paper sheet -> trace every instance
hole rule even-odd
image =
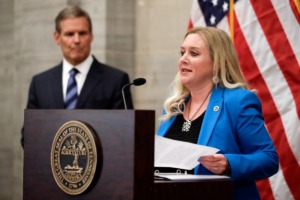
[[[218,149],[211,147],[184,142],[179,141],[166,138],[155,135],[155,161],[154,163],[155,167],[168,167],[179,168],[183,169],[190,170],[194,168],[199,164],[198,159],[203,155],[210,155],[214,154],[219,151]]]
[[[226,179],[230,179],[230,177],[221,175],[194,175],[186,174],[188,175],[180,174],[166,174],[168,173],[160,174],[159,173],[154,176],[158,178],[155,180],[171,180],[182,181],[189,180],[187,181],[198,180],[211,180]]]

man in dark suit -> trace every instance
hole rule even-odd
[[[98,62],[96,58],[91,55],[91,44],[93,40],[92,25],[90,17],[87,12],[76,6],[68,6],[59,13],[55,20],[55,25],[54,40],[61,48],[63,55],[63,61],[58,65],[33,77],[29,91],[27,109],[66,109],[70,108],[81,109],[124,109],[125,107],[123,102],[122,91],[123,86],[129,83],[129,78],[128,74],[120,70]],[[73,78],[73,85],[75,82],[75,94],[73,99],[69,100],[69,84],[70,74],[72,69],[76,69],[75,78]],[[127,108],[132,109],[133,105],[130,91],[128,87],[124,92],[126,98]],[[23,129],[21,143],[24,145]],[[68,101],[72,101],[70,106]]]

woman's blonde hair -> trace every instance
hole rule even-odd
[[[199,34],[204,40],[209,50],[211,60],[213,61],[213,76],[212,81],[216,87],[235,88],[240,87],[248,89],[248,85],[242,74],[239,63],[236,51],[230,37],[223,30],[212,27],[196,27],[191,29],[186,33],[184,38],[191,34]],[[166,120],[170,118],[175,115],[182,114],[185,106],[185,99],[190,95],[190,91],[181,83],[180,73],[178,72],[174,80],[171,85],[173,89],[172,95],[165,101],[164,106],[165,111],[164,115],[159,119]]]

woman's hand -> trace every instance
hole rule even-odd
[[[230,173],[230,167],[226,158],[223,154],[215,154],[213,155],[200,156],[202,157],[199,160],[200,163],[209,170],[215,174],[222,175],[220,174],[224,174],[229,175]]]

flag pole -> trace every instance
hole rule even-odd
[[[298,0],[294,0],[295,4],[299,14],[300,14],[300,1]]]
[[[229,23],[230,29],[230,33],[232,41],[234,42],[234,0],[230,0],[230,7],[229,5],[230,9],[229,11],[230,25]]]

